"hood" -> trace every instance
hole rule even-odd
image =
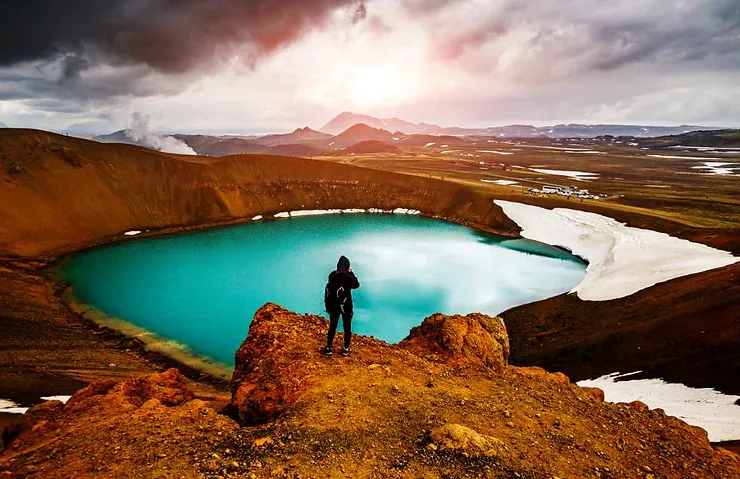
[[[347,272],[350,268],[350,262],[348,258],[344,256],[341,256],[338,261],[337,266],[337,271],[341,273],[342,272]]]

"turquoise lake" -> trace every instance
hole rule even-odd
[[[110,316],[121,319],[183,345],[196,353],[233,366],[234,353],[246,336],[253,313],[266,302],[272,301],[298,313],[323,313],[323,290],[329,272],[333,270],[340,254],[349,257],[362,286],[353,293],[356,304],[352,331],[397,343],[429,314],[482,312],[495,315],[515,306],[567,292],[584,278],[586,263],[566,252],[527,240],[509,240],[448,222],[418,216],[397,214],[342,214],[274,220],[170,236],[125,242],[74,254],[61,267],[62,276],[73,286],[77,298]]]

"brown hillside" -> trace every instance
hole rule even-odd
[[[378,140],[368,140],[357,143],[337,153],[342,155],[353,154],[389,153],[400,152],[399,148],[391,144]]]
[[[625,298],[599,302],[583,301],[573,295],[564,295],[518,307],[503,313],[512,343],[512,363],[519,365],[537,365],[564,372],[576,380],[595,377],[615,372],[625,373],[643,370],[643,377],[659,377],[697,387],[715,387],[729,394],[740,394],[740,290],[740,263],[685,277],[659,284]]]
[[[387,208],[406,207],[502,233],[514,233],[519,230],[492,201],[493,197],[441,181],[300,158],[257,155],[234,156],[216,159],[165,154],[130,145],[104,144],[39,131],[10,129],[0,131],[0,214],[0,257],[47,257],[95,243],[118,239],[127,230],[145,230],[231,222],[257,215],[269,215],[287,210],[320,208],[369,207]]]

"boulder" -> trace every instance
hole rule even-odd
[[[502,319],[477,313],[464,316],[457,315],[451,316],[436,314],[425,319],[420,326],[413,328],[408,336],[398,345],[426,359],[460,367],[480,367],[501,372],[507,365],[510,351],[508,336]]]
[[[272,303],[267,303],[256,312],[247,337],[235,354],[235,368],[232,378],[232,400],[227,410],[229,415],[243,424],[262,424],[281,416],[306,391],[310,384],[314,365],[321,359],[318,353],[319,345],[325,342],[327,323],[321,316],[299,315]]]
[[[491,456],[495,456],[502,447],[504,443],[494,437],[483,435],[468,427],[458,424],[446,424],[431,431],[429,438],[434,446],[433,450],[446,451],[451,451],[471,457]]]
[[[72,411],[88,407],[91,402],[105,402],[109,403],[120,402],[128,406],[139,407],[151,399],[155,399],[165,406],[175,406],[193,399],[194,395],[187,385],[185,377],[176,369],[172,368],[164,372],[138,378],[118,382],[111,380],[103,380],[95,381],[86,387],[75,393],[68,401],[65,410]]]

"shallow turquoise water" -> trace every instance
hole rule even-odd
[[[526,240],[507,240],[444,221],[405,215],[345,214],[277,220],[117,244],[72,255],[61,270],[63,277],[74,286],[77,297],[112,317],[120,318],[189,347],[192,351],[232,365],[234,353],[245,337],[255,310],[269,300],[297,312],[318,314],[323,312],[323,287],[340,254],[348,255],[362,287],[354,292],[355,306],[354,332],[374,336],[390,342],[399,341],[425,317],[436,312],[451,313],[485,312],[494,315],[511,307],[566,292],[579,283],[585,273],[585,264],[566,252]]]

